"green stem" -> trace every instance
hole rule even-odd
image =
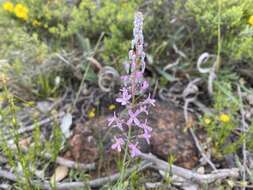
[[[220,67],[220,62],[221,46],[222,46],[221,41],[221,0],[218,0],[218,45],[217,56],[215,68],[217,72],[218,71]]]
[[[123,160],[123,164],[120,176],[119,184],[120,183],[123,181],[125,169],[125,165],[128,153],[128,147],[131,135],[131,125],[128,130],[127,142],[125,148],[124,156]]]

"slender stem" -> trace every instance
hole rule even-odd
[[[75,99],[73,105],[73,107],[75,107],[79,97],[84,84],[84,82],[88,74],[88,73],[90,66],[90,62],[87,66],[84,74],[80,85]]]
[[[217,72],[218,71],[220,67],[220,61],[221,47],[222,43],[221,45],[221,0],[218,0],[218,45],[217,56],[215,68]]]
[[[131,135],[131,125],[128,130],[127,141],[125,148],[124,156],[123,160],[123,164],[122,169],[120,173],[120,178],[119,182],[121,183],[123,181],[124,177],[125,167],[126,169],[125,165],[128,153],[128,147]]]

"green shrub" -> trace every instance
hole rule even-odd
[[[205,51],[212,51],[216,49],[212,48],[207,49],[209,44],[213,45],[217,44],[219,17],[218,13],[219,7],[219,1],[220,3],[221,12],[220,17],[221,34],[222,42],[222,52],[227,58],[239,60],[244,60],[248,59],[253,60],[252,44],[253,42],[252,34],[253,28],[249,25],[248,21],[251,15],[253,15],[253,5],[251,0],[245,0],[241,1],[235,0],[221,0],[217,1],[199,0],[187,0],[185,7],[189,16],[194,18],[194,22],[196,22],[198,29],[201,34],[201,40],[206,40],[206,44]],[[248,34],[251,32],[251,35]],[[198,35],[197,33],[194,35]]]

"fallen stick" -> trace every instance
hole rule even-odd
[[[34,130],[36,127],[43,125],[50,122],[56,118],[62,117],[64,114],[64,112],[59,113],[58,115],[47,118],[35,124],[33,124],[29,126],[18,129],[18,132],[17,130],[16,134],[20,134]]]
[[[86,164],[80,163],[70,160],[60,157],[57,157],[55,161],[57,164],[65,166],[69,168],[85,170],[85,171],[90,170],[94,170],[96,168],[95,163]],[[50,159],[53,157],[48,153],[46,153],[45,156],[46,159]]]
[[[189,130],[192,136],[196,146],[199,151],[201,155],[212,168],[214,171],[217,170],[215,166],[212,161],[208,158],[206,154],[205,154],[203,149],[199,142],[197,137],[194,132],[192,128],[189,129]]]
[[[99,178],[92,180],[88,182],[79,182],[61,183],[57,183],[56,185],[56,189],[59,190],[66,190],[78,188],[82,188],[86,187],[97,188],[102,186],[108,183],[111,183],[116,181],[120,178],[121,174],[122,173],[118,173],[111,175],[111,176]],[[151,163],[146,161],[142,161],[139,165],[134,166],[131,168],[126,170],[124,176],[124,178],[128,176],[135,171],[137,171],[139,172],[145,169],[151,165],[153,164]],[[51,188],[44,188],[47,190],[51,190]]]
[[[120,178],[121,174],[122,173],[118,173],[111,175],[111,176],[99,178],[86,182],[72,182],[60,183],[56,183],[55,188],[55,189],[60,190],[70,190],[79,188],[83,188],[88,187],[95,188],[100,187],[108,183],[114,182],[118,180]],[[135,166],[131,168],[126,170],[124,176],[125,177],[129,176],[129,175],[135,171],[137,171],[139,172],[147,168],[153,164],[151,163],[146,161],[142,161],[140,164]],[[16,176],[11,172],[3,170],[0,170],[0,179],[1,177],[7,179],[8,179],[15,182],[18,180]],[[43,182],[45,183],[41,183],[34,181],[32,183],[42,189],[49,190],[53,189],[50,187],[52,187],[48,181]]]
[[[156,168],[162,170],[166,172],[170,172],[174,175],[176,175],[193,182],[195,182],[199,184],[206,184],[211,183],[219,179],[219,180],[224,179],[228,177],[235,178],[239,177],[239,170],[238,168],[224,169],[216,170],[209,174],[200,174],[184,168],[177,166],[173,165],[169,165],[168,163],[164,161],[159,159],[153,155],[151,154],[147,154],[141,153],[140,156],[142,158],[145,160],[152,161],[150,162],[154,163]]]

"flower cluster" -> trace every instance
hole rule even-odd
[[[136,156],[141,152],[138,148],[138,142],[136,141],[139,137],[145,139],[147,143],[150,143],[150,140],[152,128],[148,126],[147,121],[148,109],[149,105],[154,106],[155,100],[151,98],[149,93],[148,97],[144,98],[145,92],[149,88],[149,83],[145,80],[143,75],[145,68],[145,54],[143,50],[143,46],[144,40],[142,31],[143,27],[143,16],[141,12],[137,12],[135,16],[133,34],[134,38],[132,41],[132,48],[129,52],[129,63],[127,71],[127,75],[121,76],[122,82],[122,87],[120,90],[120,96],[115,100],[127,109],[127,116],[125,117],[118,116],[114,111],[114,116],[108,119],[109,125],[111,127],[117,127],[122,133],[114,137],[114,143],[111,148],[120,152],[123,146],[128,146],[132,157]],[[130,135],[132,130],[138,131],[135,135]],[[125,132],[128,131],[128,134]]]
[[[20,3],[18,3],[15,5],[12,3],[8,1],[4,3],[3,4],[3,9],[8,12],[10,13],[14,13],[16,17],[17,17],[22,20],[26,21],[28,20],[28,16],[29,12],[28,8],[24,5]]]

